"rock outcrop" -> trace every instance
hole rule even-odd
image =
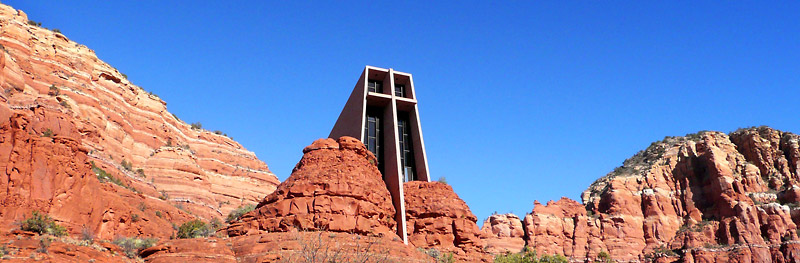
[[[486,244],[484,250],[489,253],[500,254],[509,252],[514,253],[521,252],[525,245],[525,232],[520,218],[516,214],[509,213],[507,214],[496,214],[492,215],[484,221],[481,230],[481,238]]]
[[[257,207],[223,230],[230,237],[187,240],[174,240],[162,242],[141,252],[146,262],[430,262],[432,258],[413,247],[405,245],[396,233],[395,213],[390,194],[375,164],[376,159],[359,140],[349,137],[342,137],[337,140],[329,139],[317,140],[303,150],[304,154],[289,178],[278,186],[277,190],[265,198]]]
[[[66,115],[37,108],[30,111],[15,112],[0,106],[0,160],[6,160],[0,163],[0,188],[4,189],[0,194],[0,230],[8,231],[19,226],[14,223],[24,219],[36,210],[49,214],[72,234],[88,231],[100,238],[110,239],[120,236],[144,236],[164,238],[171,236],[174,232],[170,223],[190,220],[190,215],[160,200],[147,197],[130,189],[130,181],[120,180],[119,184],[101,183],[92,167],[87,148],[82,146],[80,137]]]
[[[97,58],[92,50],[70,40],[63,34],[30,24],[26,14],[0,3],[0,107],[9,113],[36,116],[28,119],[31,130],[41,134],[48,130],[58,138],[72,138],[69,143],[83,150],[84,156],[106,171],[121,178],[146,199],[162,198],[206,220],[225,217],[230,211],[243,204],[253,204],[274,190],[279,181],[263,162],[230,138],[200,129],[194,129],[167,111],[165,102],[128,81],[125,75]],[[65,163],[66,167],[86,166],[84,163]],[[0,220],[8,220],[4,215]]]
[[[240,221],[234,224],[227,230],[229,235],[234,236],[244,235],[254,231],[287,232],[294,229],[303,230],[321,230],[335,232],[346,232],[368,235],[395,236],[397,224],[394,220],[395,210],[392,204],[391,196],[375,164],[376,159],[359,140],[351,137],[341,137],[336,141],[332,139],[319,139],[303,150],[303,156],[288,179],[278,186],[277,190],[265,198],[254,211],[243,216]]]
[[[477,219],[463,200],[458,197],[450,186],[444,183],[432,182],[413,181],[404,183],[404,188],[406,216],[409,243],[421,248],[435,248],[441,251],[453,253],[458,262],[489,260],[489,257],[483,251],[485,244],[480,238],[480,231],[476,224]]]
[[[541,253],[565,255],[577,260],[594,259],[602,252],[607,252],[614,260],[640,262],[653,260],[660,262],[800,262],[799,240],[797,233],[797,215],[799,211],[796,202],[798,136],[763,127],[740,130],[729,135],[717,132],[703,132],[682,137],[669,137],[652,145],[628,160],[613,172],[597,181],[582,194],[583,204],[565,198],[543,205],[536,203],[532,212],[524,218],[527,244]]]

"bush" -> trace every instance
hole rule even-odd
[[[142,168],[138,168],[137,170],[136,168],[136,173],[141,177],[146,178],[146,176],[143,169]]]
[[[444,184],[448,184],[448,183],[445,177],[443,176],[439,178],[438,181],[439,182]]]
[[[132,166],[131,162],[126,161],[128,160],[123,159],[120,164],[125,170],[132,171]]]
[[[160,194],[159,199],[163,200],[167,200],[169,197],[168,193],[167,192],[162,190],[161,192],[160,190]]]
[[[60,91],[54,84],[49,87],[48,95],[53,96],[58,96],[60,93]]]
[[[31,216],[23,221],[21,225],[21,230],[35,232],[41,234],[48,234],[58,236],[62,236],[67,235],[66,228],[55,223],[53,219],[49,217],[49,215],[41,213],[38,211],[33,211]]]
[[[198,219],[188,221],[182,224],[178,229],[177,238],[189,238],[206,237],[212,235],[213,231],[206,223]]]
[[[121,180],[115,177],[104,170],[103,169],[96,166],[92,160],[92,171],[97,175],[98,181],[99,179],[102,183],[109,182],[109,181],[120,186],[127,188],[128,186],[124,184],[125,183]]]
[[[47,129],[43,132],[41,136],[44,137],[52,137],[54,133],[51,129],[47,128],[49,129]]]
[[[37,252],[46,254],[48,253],[48,249],[52,242],[52,240],[48,237],[41,237],[39,241],[39,248],[35,251]]]
[[[196,123],[192,123],[191,126],[192,129],[196,129],[197,130],[202,129],[202,124],[199,122],[194,122]]]
[[[131,219],[132,222],[136,222],[140,221],[140,216],[137,214],[132,214]]]
[[[157,217],[162,218],[162,212],[160,211],[156,211],[155,214]]]
[[[0,258],[4,257],[7,253],[8,255],[8,251],[6,247],[7,246],[2,245],[1,247],[0,245]]]
[[[84,225],[81,231],[81,240],[86,241],[90,243],[93,243],[95,236],[94,232],[89,228]]]
[[[569,262],[567,258],[563,256],[559,255],[546,255],[539,258],[535,251],[526,247],[519,253],[508,253],[501,255],[497,255],[494,260],[495,263],[565,263]]]
[[[604,251],[602,251],[598,253],[597,257],[597,261],[605,263],[609,263],[613,262],[608,252]]]
[[[237,220],[243,215],[254,210],[255,209],[255,205],[251,204],[249,205],[241,206],[237,208],[230,212],[227,218],[226,222],[230,223]]]
[[[59,30],[61,29],[55,28],[51,30],[54,32],[57,33],[63,33]]]
[[[65,108],[70,109],[71,109],[71,107],[67,101],[65,100],[63,100],[59,102],[59,106],[60,105]]]
[[[300,249],[293,252],[284,257],[282,256],[279,262],[337,262],[344,263],[367,262],[374,263],[395,262],[389,259],[389,252],[388,248],[382,247],[380,238],[375,237],[366,237],[355,235],[346,235],[342,237],[338,237],[336,233],[322,231],[310,232],[302,231],[296,233],[296,240]]]
[[[418,248],[418,250],[433,258],[435,261],[435,263],[454,263],[455,261],[452,253],[443,253],[438,250],[439,249],[434,248],[426,249],[422,248]]]
[[[134,258],[138,257],[138,252],[143,249],[151,247],[157,242],[157,239],[151,238],[146,238],[142,239],[134,237],[130,238],[125,237],[121,237],[114,240],[113,243],[123,249],[125,255],[130,258]]]
[[[42,23],[41,22],[37,22],[32,20],[28,20],[27,23],[29,25],[34,26],[41,27]]]

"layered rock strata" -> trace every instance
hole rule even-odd
[[[797,223],[798,205],[796,201],[798,153],[798,136],[763,127],[740,130],[729,135],[717,132],[703,132],[685,137],[671,137],[656,143],[626,161],[623,166],[592,184],[582,195],[583,204],[565,198],[545,205],[536,203],[532,212],[523,219],[528,245],[541,253],[566,255],[576,260],[594,259],[603,251],[616,260],[631,262],[655,261],[660,262],[800,262],[800,251],[798,247]]]
[[[164,101],[127,80],[125,75],[97,58],[94,52],[86,47],[70,40],[63,34],[30,24],[25,13],[0,4],[0,107],[13,112],[58,117],[39,124],[40,119],[31,119],[33,127],[47,126],[53,133],[74,138],[80,148],[85,149],[88,159],[130,182],[130,186],[149,198],[162,198],[206,220],[216,217],[224,217],[233,209],[243,204],[253,204],[275,189],[278,181],[263,162],[230,138],[200,129],[194,129],[168,112]],[[70,131],[61,126],[70,126]]]
[[[507,214],[496,214],[492,215],[484,221],[481,230],[481,238],[486,242],[484,251],[495,254],[500,254],[509,252],[514,253],[522,251],[525,245],[525,232],[520,218],[514,214],[509,213]]]
[[[404,183],[404,188],[406,216],[409,243],[419,248],[434,248],[447,253],[453,253],[458,262],[473,261],[488,261],[491,257],[484,253],[485,244],[480,238],[480,231],[476,224],[477,219],[472,213],[466,203],[456,195],[451,186],[438,182],[431,182],[414,181]]]
[[[342,137],[337,140],[329,139],[319,139],[303,150],[303,156],[288,179],[278,186],[277,190],[265,198],[254,211],[243,216],[240,221],[228,228],[227,233],[233,237],[259,231],[284,232],[295,230],[320,230],[336,232],[345,232],[369,235],[395,236],[397,224],[394,220],[395,210],[392,204],[391,196],[375,164],[376,159],[359,140],[351,137]]]
[[[87,148],[82,145],[78,131],[64,114],[36,108],[30,111],[12,111],[0,105],[0,160],[6,160],[0,163],[0,190],[0,230],[8,231],[18,227],[17,223],[23,220],[35,210],[48,214],[74,235],[87,231],[99,238],[110,239],[120,236],[144,236],[166,238],[174,234],[171,222],[179,223],[189,220],[191,216],[175,207],[155,198],[150,198],[127,187],[132,183],[118,174],[112,175],[121,178],[118,184],[102,183],[93,169]]]

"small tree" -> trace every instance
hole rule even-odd
[[[184,223],[179,227],[177,235],[178,238],[189,238],[206,237],[212,234],[213,230],[204,222],[198,219],[188,221]]]
[[[138,256],[138,252],[143,249],[151,247],[157,242],[157,239],[151,238],[144,238],[144,239],[133,237],[130,238],[126,237],[119,237],[112,242],[124,250],[125,255],[131,258],[135,258]]]
[[[41,234],[49,234],[57,236],[62,236],[67,235],[66,228],[55,223],[53,219],[49,217],[49,215],[41,213],[38,211],[33,211],[30,217],[21,222],[21,230],[35,232]]]
[[[197,130],[203,129],[202,128],[202,124],[199,122],[195,122],[191,124],[191,128]]]
[[[48,95],[53,96],[58,96],[60,94],[60,90],[53,84],[49,87]]]
[[[52,137],[54,133],[51,129],[47,128],[49,129],[47,129],[42,133],[42,137]]]
[[[443,176],[439,178],[438,181],[439,182],[444,184],[448,184],[448,183],[445,177]]]
[[[254,210],[255,209],[255,205],[251,204],[249,205],[241,206],[237,208],[230,212],[227,218],[226,222],[230,223],[237,220],[243,215]]]

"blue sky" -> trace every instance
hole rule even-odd
[[[257,154],[283,181],[302,155],[301,149],[316,139],[327,136],[365,64],[413,73],[432,177],[445,177],[481,221],[493,212],[513,212],[521,216],[532,209],[534,200],[546,201],[564,196],[575,199],[591,183],[652,142],[663,138],[705,130],[732,131],[739,127],[763,125],[800,133],[797,104],[800,93],[800,5],[796,2],[737,1],[720,4],[690,1],[627,2],[461,1],[446,2],[310,1],[2,1],[23,11],[46,27],[59,29],[68,37],[95,50],[98,56],[129,76],[130,80],[168,101],[168,109],[187,122],[201,122],[206,129],[223,131]]]

